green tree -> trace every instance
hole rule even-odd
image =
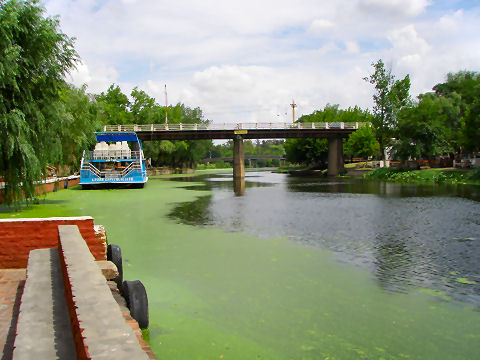
[[[480,86],[477,84],[477,96],[465,111],[464,122],[464,130],[462,136],[463,144],[466,151],[476,152],[480,151]]]
[[[379,152],[380,148],[379,144],[375,137],[373,129],[370,125],[366,125],[361,127],[349,136],[349,137],[345,143],[344,152],[352,156],[356,156],[367,159],[368,157],[373,156]]]
[[[5,183],[5,198],[7,202],[19,201],[24,195],[27,199],[35,195],[34,182],[44,177],[46,164],[51,160],[60,157],[54,152],[60,148],[58,135],[61,130],[63,108],[60,94],[65,85],[64,78],[67,72],[73,68],[78,58],[73,46],[73,40],[59,31],[59,18],[45,17],[44,10],[37,0],[11,0],[0,5],[0,125],[0,173]]]
[[[466,150],[467,151],[480,151],[480,108],[478,103],[480,96],[480,73],[468,71],[461,71],[456,73],[448,73],[446,82],[435,85],[433,89],[438,97],[450,99],[453,103],[459,107],[459,114],[450,118],[450,126],[451,136],[454,141],[456,151]]]
[[[293,163],[298,163],[323,167],[326,163],[328,156],[328,143],[326,139],[288,139],[285,143],[285,149],[287,160]],[[297,122],[353,122],[364,123],[372,121],[372,115],[367,111],[362,111],[359,107],[349,108],[346,110],[339,109],[339,105],[327,104],[323,110],[317,110],[310,114],[301,116]],[[369,153],[368,143],[364,144],[367,148],[366,152]],[[358,142],[358,146],[362,145]]]
[[[127,96],[123,93],[118,85],[112,84],[107,91],[95,96],[95,98],[98,104],[98,119],[102,125],[113,124],[129,124],[134,123],[134,118],[130,110],[131,105]]]
[[[286,157],[288,162],[320,167],[324,167],[328,157],[328,143],[326,139],[319,139],[310,138],[306,139],[287,139],[285,142],[285,147]],[[339,105],[327,104],[323,110],[317,110],[308,115],[303,115],[296,121],[299,122],[307,123],[314,122],[334,122],[338,121],[341,110],[339,110]]]
[[[286,157],[289,162],[309,165],[321,167],[325,167],[328,156],[328,143],[326,139],[301,138],[299,139],[287,139],[285,143]]]
[[[419,96],[419,100],[417,104],[405,108],[399,113],[398,130],[398,139],[393,148],[396,155],[403,160],[410,158],[426,158],[431,159],[437,155],[441,155],[454,152],[456,141],[451,137],[452,129],[450,125],[453,121],[453,119],[458,117],[460,110],[451,99],[443,97],[438,97],[432,93],[427,93]]]
[[[244,149],[244,155],[256,155],[257,153],[257,148],[253,142],[253,141],[249,139],[245,139],[243,142],[243,147],[244,145],[243,151]]]
[[[270,155],[285,155],[285,140],[264,140],[262,141],[257,143],[257,154]]]
[[[83,150],[91,147],[97,142],[94,133],[95,130],[100,130],[100,125],[97,121],[97,107],[92,97],[86,93],[86,84],[79,88],[67,84],[64,88],[60,90],[60,99],[64,108],[61,112],[62,117],[60,119],[62,125],[58,134],[58,138],[62,148],[57,153],[60,155],[55,164],[62,164],[70,170],[74,169],[79,171],[80,162]]]
[[[296,121],[299,122],[307,123],[312,122],[334,122],[339,121],[338,118],[339,114],[342,112],[339,108],[339,104],[327,104],[323,110],[317,110],[310,114],[306,115],[303,115]]]
[[[191,108],[180,103],[168,106],[168,109],[158,104],[155,99],[136,86],[130,94],[132,101],[123,93],[118,85],[112,84],[107,91],[96,96],[98,107],[98,119],[103,124],[138,124],[165,123],[165,112],[168,111],[168,124],[195,124],[207,123],[203,116],[203,112],[199,107]],[[152,159],[152,165],[159,166],[184,167],[194,167],[199,160],[206,156],[212,145],[212,140],[200,140],[172,141],[165,140],[161,141],[146,142],[143,144],[145,157]]]
[[[144,124],[163,123],[165,118],[165,109],[156,104],[155,99],[151,97],[145,92],[136,87],[131,91],[131,96],[133,100],[130,105],[131,112],[133,116],[132,121],[136,124]]]
[[[381,59],[372,64],[375,71],[368,77],[363,79],[376,87],[373,97],[374,103],[372,124],[375,131],[375,135],[380,147],[382,160],[386,159],[385,148],[391,144],[391,139],[395,136],[395,132],[397,128],[397,116],[399,111],[404,107],[409,105],[410,101],[409,91],[410,87],[410,80],[408,75],[402,80],[396,80],[390,70],[386,70],[383,62]]]

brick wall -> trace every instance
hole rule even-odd
[[[35,194],[40,195],[51,192],[55,190],[60,190],[65,188],[65,178],[58,178],[56,181],[45,183],[40,184],[35,187]],[[72,178],[68,179],[68,188],[79,184],[81,178]],[[3,187],[0,191],[0,203],[2,203],[6,200]]]
[[[62,270],[62,274],[65,291],[65,297],[69,315],[72,333],[76,351],[77,353],[77,360],[92,360],[88,352],[88,348],[84,342],[84,337],[82,333],[84,329],[81,326],[75,310],[76,309],[75,302],[72,290],[72,286],[68,272],[66,261],[62,247],[61,242],[59,238],[58,244],[60,263]]]
[[[106,245],[104,239],[96,236],[94,229],[94,219],[91,217],[79,217],[73,218],[63,217],[65,218],[21,219],[0,219],[0,268],[26,268],[30,250],[42,248],[56,248],[58,245],[58,225],[77,225],[92,254],[96,260],[106,260]]]

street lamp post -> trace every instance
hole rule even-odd
[[[296,105],[293,99],[292,100],[292,104],[289,105],[292,107],[293,117],[293,124],[295,124],[295,107],[297,107],[297,103]]]

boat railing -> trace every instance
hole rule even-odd
[[[365,125],[367,123],[353,122],[314,122],[304,123],[300,122],[296,123],[285,123],[272,122],[268,123],[207,123],[193,124],[145,124],[141,125],[137,124],[115,125],[104,125],[103,131],[108,132],[122,132],[155,131],[197,131],[220,130],[276,130],[297,129],[301,130],[318,129],[357,129],[360,127]]]
[[[90,171],[96,175],[96,176],[101,177],[101,171],[91,164],[92,163],[87,162],[83,162],[82,167],[81,165],[81,170],[86,170]]]
[[[111,169],[98,170],[93,164],[88,162],[84,162],[81,170],[85,170],[90,171],[98,177],[105,178],[123,178],[129,175],[132,171],[137,170],[142,170],[142,167],[140,161],[132,161],[128,166],[121,170]]]
[[[84,160],[105,160],[126,159],[140,159],[140,151],[134,151],[122,149],[123,150],[101,150],[85,151]]]
[[[130,163],[122,172],[121,177],[125,177],[129,175],[132,171],[137,170],[142,170],[142,167],[140,162],[135,161],[135,162]]]

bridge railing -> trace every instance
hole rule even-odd
[[[196,124],[149,124],[141,125],[137,124],[115,125],[104,125],[103,131],[108,132],[122,132],[157,131],[197,131],[220,130],[280,130],[297,129],[301,130],[320,129],[357,129],[366,123],[352,122],[324,122],[302,123],[280,123],[272,122],[270,123],[224,123]]]

